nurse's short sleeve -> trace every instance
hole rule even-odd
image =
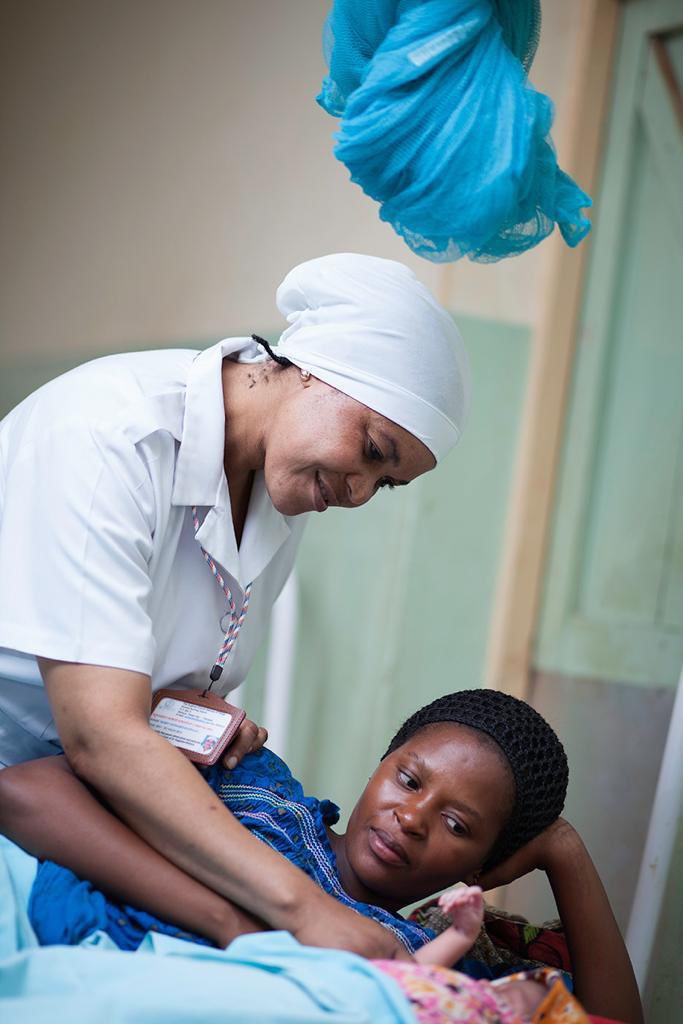
[[[0,646],[52,659],[110,666],[151,674],[155,650],[149,607],[151,584],[149,569],[155,525],[155,500],[151,477],[137,447],[124,436],[100,437],[85,424],[74,423],[46,432],[14,455],[6,480],[0,540]]]

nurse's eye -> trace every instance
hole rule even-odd
[[[395,483],[392,478],[388,477],[383,477],[377,481],[376,485],[376,489],[387,487],[390,489],[394,489]]]
[[[444,820],[449,831],[453,834],[460,836],[466,835],[467,831],[457,818],[451,815],[445,815]]]
[[[368,438],[368,443],[367,454],[369,459],[373,461],[383,461],[384,457],[381,451],[369,436]]]
[[[413,790],[417,790],[419,787],[419,782],[409,773],[399,768],[397,774],[400,783],[407,788]]]

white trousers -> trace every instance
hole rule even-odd
[[[38,739],[25,730],[0,708],[0,768],[34,759],[63,753],[61,746],[56,742]]]

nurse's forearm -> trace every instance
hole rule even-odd
[[[225,898],[212,891],[168,861],[102,805],[85,785],[71,772],[65,757],[50,757],[18,765],[0,772],[0,831],[38,858],[57,862],[72,870],[77,876],[90,882],[112,899],[141,909],[183,929],[201,935],[223,948],[240,934],[263,930],[263,924]]]
[[[343,948],[368,957],[383,958],[406,955],[394,936],[375,922],[359,916],[327,895],[305,874],[245,830],[211,790],[193,766],[178,751],[149,728],[150,677],[132,671],[38,659],[60,738],[75,773],[84,778],[149,845],[190,875],[275,928],[291,931],[302,944]]]
[[[76,770],[102,794],[121,817],[153,847],[179,867],[215,891],[236,902],[275,927],[288,927],[291,914],[300,900],[318,894],[319,890],[304,874],[249,833],[230,813],[196,770],[180,753],[143,724],[111,736],[86,758],[76,758]]]
[[[314,907],[329,900],[307,876],[245,830],[211,790],[192,764],[177,750],[149,728],[150,682],[147,676],[132,671],[38,659],[60,737],[73,770],[101,794],[124,821],[151,846],[182,870],[274,927],[296,930],[301,906]]]

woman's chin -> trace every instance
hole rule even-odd
[[[389,907],[394,911],[402,906],[412,902],[411,898],[398,890],[396,874],[384,866],[373,861],[372,857],[363,857],[353,864],[354,875],[365,891],[363,899],[367,902],[375,903]]]

